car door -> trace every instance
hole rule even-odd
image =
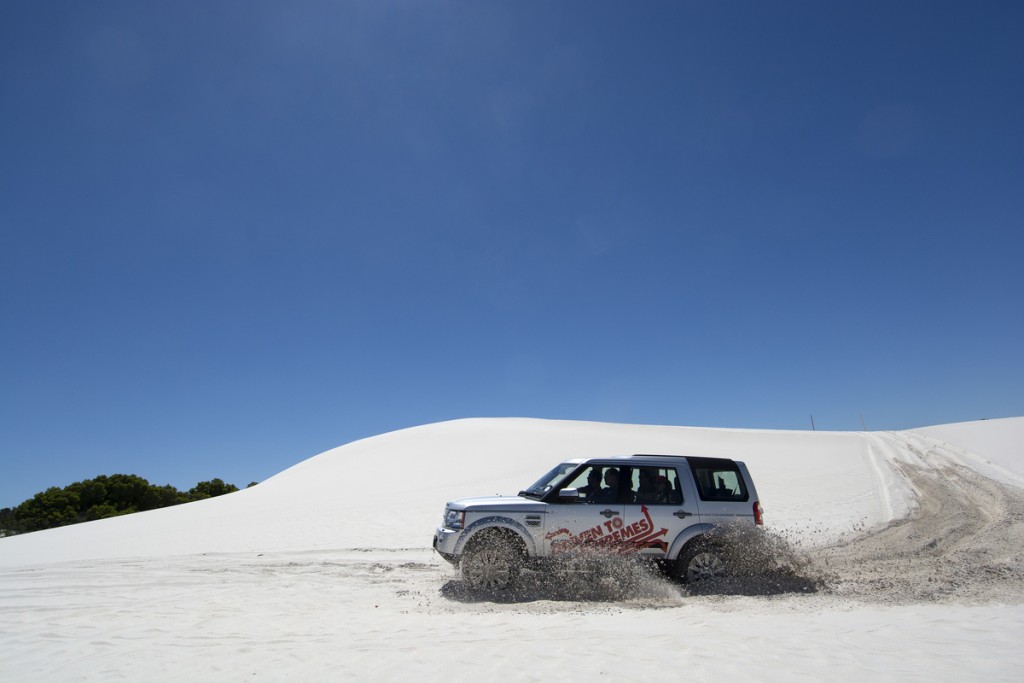
[[[694,487],[683,462],[678,467],[671,464],[659,463],[631,466],[628,476],[632,490],[632,502],[627,503],[624,508],[621,528],[618,532],[620,545],[644,555],[660,558],[666,557],[675,538],[688,527],[699,522],[699,512]]]
[[[588,464],[575,472],[547,498],[548,506],[545,518],[544,555],[553,556],[586,547],[600,547],[613,543],[613,532],[622,526],[623,505],[618,500],[623,468],[617,465],[599,464]],[[567,496],[559,495],[561,491],[571,495]]]

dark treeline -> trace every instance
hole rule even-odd
[[[0,509],[0,536],[13,535],[171,506],[218,496],[239,490],[235,485],[228,484],[217,478],[199,483],[187,492],[183,492],[170,485],[160,486],[150,484],[147,480],[135,475],[115,474],[110,476],[102,475],[60,488],[53,487],[39,493],[15,507]]]

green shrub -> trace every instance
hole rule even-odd
[[[237,487],[218,478],[200,482],[185,494],[171,485],[157,486],[136,475],[102,475],[61,488],[52,487],[35,495],[14,508],[0,509],[0,537],[107,518],[136,512],[161,508],[218,496],[237,491]]]

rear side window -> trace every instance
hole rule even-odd
[[[662,504],[671,505],[680,505],[683,501],[683,495],[675,467],[639,466],[632,468],[631,474],[632,502],[637,504],[656,505]]]
[[[688,459],[698,490],[701,499],[705,501],[739,502],[748,501],[748,492],[737,465],[731,460]]]

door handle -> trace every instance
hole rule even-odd
[[[599,513],[607,518],[620,514],[617,510],[607,509]]]
[[[674,511],[673,515],[681,519],[693,515],[693,513],[690,513],[683,510],[679,510],[675,512]]]

